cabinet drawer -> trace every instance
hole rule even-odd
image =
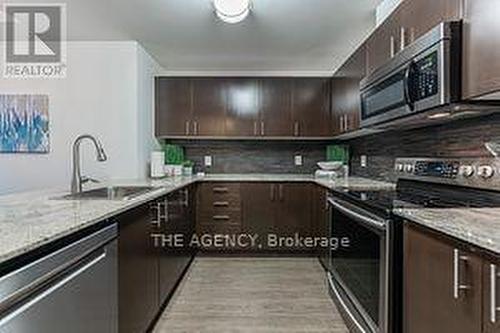
[[[240,198],[240,183],[209,183],[207,184],[202,184],[199,190],[199,194],[200,201],[205,202],[217,202],[222,201],[222,202],[230,200],[234,202],[239,204]]]

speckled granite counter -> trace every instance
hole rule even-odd
[[[500,254],[500,208],[451,208],[447,209],[425,208],[414,208],[410,209],[405,208],[401,209],[395,209],[394,213],[413,222],[428,228],[469,243],[495,253]]]
[[[97,187],[108,185],[143,185],[159,187],[156,190],[129,200],[122,201],[100,200],[55,200],[53,199],[68,193],[63,190],[54,190],[30,192],[0,196],[0,263],[32,250],[92,225],[161,196],[196,182],[205,181],[237,181],[241,182],[258,181],[289,182],[314,182],[329,189],[346,188],[372,188],[391,187],[395,185],[367,179],[354,177],[333,182],[322,180],[315,180],[312,176],[306,175],[272,174],[222,174],[216,175],[170,178],[159,180],[135,181],[123,181],[110,184],[101,184]]]

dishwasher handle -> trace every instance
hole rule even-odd
[[[4,310],[25,297],[34,291],[42,288],[62,275],[66,272],[91,256],[97,251],[102,251],[103,246],[116,238],[118,231],[117,224],[115,223],[64,247],[37,260],[12,272],[0,277],[0,311]]]
[[[46,285],[44,287],[40,286],[40,290],[35,290],[33,296],[34,297],[26,297],[24,302],[21,300],[15,303],[16,305],[9,309],[8,310],[6,315],[0,318],[0,329],[10,321],[31,308],[35,306],[44,299],[54,293],[85,272],[98,264],[106,258],[107,254],[105,248],[103,248],[90,258],[84,260],[73,267],[69,268],[67,272],[61,272],[57,277],[50,281],[46,281]],[[2,307],[0,303],[0,308]]]

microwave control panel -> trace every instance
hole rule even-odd
[[[411,77],[413,88],[414,100],[417,101],[436,95],[438,92],[439,81],[438,68],[438,57],[437,50],[424,58],[417,61],[418,62],[413,63],[411,73],[412,73]]]

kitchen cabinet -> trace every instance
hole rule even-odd
[[[467,0],[465,4],[463,34],[463,89],[462,94],[464,99],[500,99],[500,45],[497,41],[500,34],[500,21],[497,14],[500,13],[500,2],[489,0]]]
[[[247,78],[243,77],[231,78],[218,77],[206,78],[195,77],[189,78],[164,78],[156,78],[155,134],[159,137],[175,137],[200,138],[204,137],[221,138],[285,138],[300,137],[313,138],[331,136],[330,125],[330,84],[328,78]]]
[[[145,204],[124,213],[116,217],[119,226],[118,251],[119,328],[120,333],[128,333],[145,332],[159,310],[158,287],[158,267],[157,254],[153,246],[151,238],[151,222],[154,217],[149,204]]]
[[[192,110],[192,99],[191,80],[188,78],[157,78],[155,82],[155,135],[158,137],[169,135],[176,136],[187,136],[192,134],[193,127]]]
[[[400,22],[401,26],[400,31],[400,46],[405,47],[417,39],[442,22],[448,21],[459,20],[462,18],[462,10],[463,0],[441,0],[437,1],[433,0],[407,0],[402,3],[400,14],[401,15]]]
[[[338,70],[332,79],[331,90],[332,88],[331,99],[332,125],[334,135],[342,134],[354,131],[360,128],[361,107],[360,90],[359,86],[361,81],[366,76],[366,49],[364,44],[358,48]]]
[[[289,78],[265,78],[260,80],[260,97],[261,125],[261,136],[276,137],[292,137],[294,125],[292,118],[292,101],[293,81]]]
[[[174,291],[176,284],[189,264],[194,253],[192,249],[188,246],[194,231],[194,226],[193,211],[195,203],[193,194],[194,192],[192,186],[189,186],[169,194],[166,198],[157,202],[157,208],[156,227],[159,232],[167,236],[172,235],[181,235],[183,240],[183,246],[178,248],[173,246],[157,246],[159,265],[159,300],[162,305],[171,295]]]
[[[483,263],[483,302],[483,333],[496,333],[500,332],[500,317],[499,306],[500,294],[498,286],[498,283],[500,279],[500,257],[487,257]]]
[[[283,248],[269,247],[267,240],[268,235],[273,234],[279,237],[292,237],[297,233],[301,236],[313,236],[316,234],[311,222],[311,218],[313,210],[312,205],[312,185],[304,183],[266,183],[244,183],[241,185],[242,201],[242,223],[243,231],[254,234],[258,234],[262,246],[264,250],[282,251],[305,250],[297,247]]]
[[[330,78],[295,78],[293,82],[292,111],[293,129],[293,135],[297,137],[320,137],[331,136],[330,131]]]
[[[194,136],[198,136],[217,137],[225,135],[225,121],[227,105],[226,106],[227,94],[225,80],[214,78],[191,78],[192,83],[193,113],[192,132]]]
[[[482,329],[482,259],[466,247],[446,240],[407,224],[404,229],[404,333],[434,333],[448,332],[461,333],[479,333]]]
[[[227,102],[227,113],[225,119],[225,123],[226,135],[232,137],[247,137],[263,135],[264,128],[259,116],[259,109],[258,80],[254,78],[227,78],[225,84]]]

